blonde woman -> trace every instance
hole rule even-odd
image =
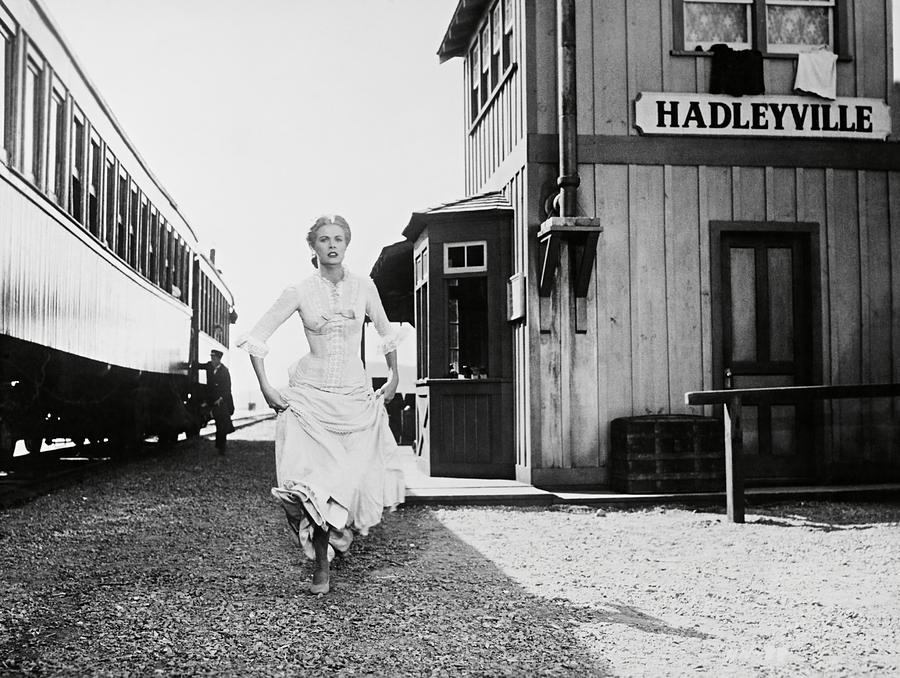
[[[392,509],[405,499],[405,487],[384,405],[394,397],[398,384],[396,347],[398,338],[388,320],[373,280],[352,274],[342,263],[352,236],[348,222],[338,214],[319,217],[306,234],[316,272],[299,283],[288,287],[248,334],[236,344],[248,352],[264,398],[277,413],[275,450],[278,487],[271,491],[280,501],[306,555],[316,563],[310,591],[318,595],[330,590],[329,563],[335,551],[347,551],[354,531],[364,534],[380,521],[384,508]],[[281,390],[274,388],[267,377],[264,360],[268,350],[265,341],[292,315],[298,314],[311,350],[290,368],[288,388]],[[364,318],[368,315],[383,340],[382,348],[391,374],[387,382],[374,393],[359,356]]]

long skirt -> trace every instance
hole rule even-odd
[[[315,559],[312,538],[313,526],[330,529],[329,559],[338,551],[347,551],[355,531],[363,535],[381,520],[384,509],[392,510],[405,499],[405,484],[397,446],[389,427],[383,400],[366,387],[325,390],[303,384],[280,391],[290,407],[278,415],[276,427],[276,467],[278,487],[272,489],[273,495],[280,500],[306,556]]]

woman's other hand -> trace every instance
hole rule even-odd
[[[288,409],[288,405],[278,390],[270,386],[262,387],[262,393],[268,405],[278,413]]]
[[[392,375],[389,380],[375,391],[375,396],[383,396],[385,404],[389,402],[395,397],[399,383],[399,379],[395,376]]]

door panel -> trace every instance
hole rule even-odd
[[[720,266],[722,342],[720,348],[726,388],[746,388],[802,385],[811,383],[812,297],[809,236],[803,233],[761,231],[725,232],[721,234]],[[745,469],[749,481],[784,481],[801,480],[811,475],[811,405],[744,406],[743,411]]]

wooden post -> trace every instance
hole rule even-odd
[[[742,432],[741,413],[742,401],[740,396],[736,396],[729,399],[725,404],[725,438],[726,484],[726,497],[727,515],[731,523],[745,523],[744,508],[744,482],[742,466]]]

